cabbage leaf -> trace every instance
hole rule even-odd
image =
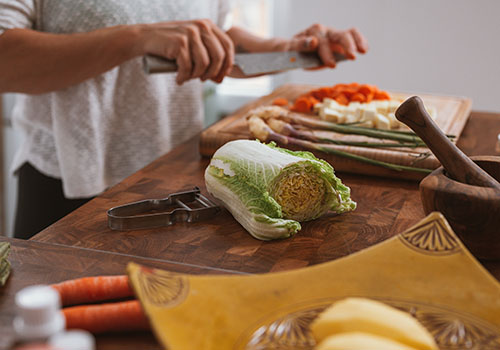
[[[207,189],[215,198],[219,199],[241,225],[256,239],[267,240],[290,237],[301,229],[300,221],[314,220],[330,210],[340,214],[355,209],[356,203],[350,199],[350,189],[335,176],[333,168],[330,164],[317,158],[311,152],[292,151],[277,147],[274,143],[266,144],[249,140],[230,141],[217,150],[205,172],[205,178]]]

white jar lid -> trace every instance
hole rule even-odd
[[[49,345],[55,349],[74,350],[95,350],[95,340],[94,336],[90,333],[86,331],[82,330],[70,330],[64,332],[58,333],[54,335],[49,338]]]
[[[61,306],[59,293],[51,287],[44,285],[34,285],[23,289],[16,294],[15,300],[17,315],[14,320],[13,326],[16,333],[20,340],[31,340],[47,338],[65,329],[65,318],[60,310]]]

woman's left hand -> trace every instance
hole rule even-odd
[[[334,56],[335,52],[343,54],[349,59],[356,59],[356,53],[366,53],[368,49],[367,41],[357,28],[353,28],[346,30],[338,30],[327,27],[321,24],[315,24],[294,36],[290,41],[287,48],[289,50],[294,50],[302,52],[317,52],[322,61],[325,66],[333,68],[337,65]]]

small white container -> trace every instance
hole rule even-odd
[[[51,287],[44,285],[34,285],[21,290],[16,294],[15,301],[17,311],[17,315],[14,320],[13,325],[18,341],[46,340],[51,336],[65,329],[65,318],[61,311],[61,303],[59,293]]]
[[[55,349],[74,350],[95,350],[95,340],[94,336],[90,333],[86,331],[82,330],[70,330],[64,332],[58,333],[54,335],[49,338],[48,344]]]

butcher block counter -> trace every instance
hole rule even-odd
[[[31,239],[35,241],[145,257],[211,268],[250,273],[260,273],[298,268],[333,260],[361,250],[402,232],[419,221],[425,216],[420,199],[417,182],[343,173],[337,173],[344,183],[351,188],[351,195],[358,205],[355,211],[339,215],[330,214],[302,225],[302,230],[290,239],[263,242],[252,238],[226,210],[207,220],[195,223],[178,223],[168,227],[131,231],[114,231],[108,228],[106,212],[112,207],[145,199],[165,197],[169,194],[198,186],[203,194],[207,194],[204,182],[204,172],[210,159],[199,155],[199,136],[186,142],[38,234]],[[476,112],[471,115],[457,144],[467,155],[494,155],[497,137],[500,132],[500,115]]]
[[[290,239],[265,242],[253,239],[225,209],[212,218],[196,223],[178,223],[168,227],[131,231],[114,231],[108,228],[106,212],[112,207],[144,199],[165,197],[171,193],[198,186],[203,194],[207,195],[203,175],[210,160],[199,155],[199,134],[157,160],[33,237],[31,241],[0,238],[11,243],[12,249],[9,259],[12,265],[12,273],[5,287],[0,289],[0,338],[4,339],[0,347],[5,347],[12,333],[13,303],[15,293],[24,286],[42,283],[48,284],[85,276],[123,274],[127,263],[131,261],[148,266],[189,274],[261,273],[293,269],[313,265],[343,257],[385,240],[409,228],[425,216],[420,200],[417,182],[343,173],[336,173],[352,191],[352,198],[359,204],[355,211],[341,215],[327,215],[312,222],[304,223],[301,231]],[[496,139],[500,129],[500,114],[472,112],[457,145],[469,155],[495,155]],[[132,333],[128,334],[110,334],[97,337],[97,349],[160,349],[159,345],[150,333]],[[485,267],[500,281],[500,262],[483,262]]]
[[[75,248],[51,244],[4,238],[0,237],[0,242],[8,242],[12,245],[9,257],[12,267],[12,271],[8,281],[4,287],[0,289],[0,349],[10,349],[14,340],[12,321],[16,313],[14,301],[16,292],[25,287],[35,284],[49,284],[84,276],[113,275],[123,274],[128,263],[135,262],[146,266],[164,269],[181,273],[198,274],[220,274],[229,272],[215,269],[209,269],[128,255],[110,253],[89,249]],[[150,332],[131,332],[119,335],[113,334],[102,335],[97,337],[97,348],[101,350],[106,349],[162,349]]]

